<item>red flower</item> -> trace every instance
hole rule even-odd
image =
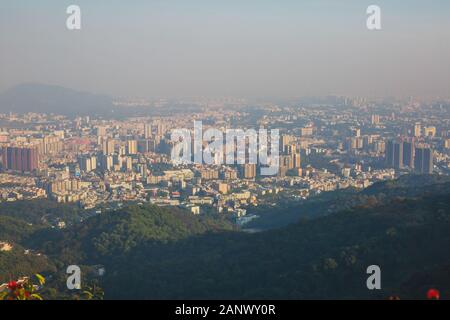
[[[10,281],[8,284],[8,288],[11,290],[15,290],[17,287],[17,282],[15,281]]]
[[[432,300],[439,300],[440,298],[440,292],[436,289],[429,289],[427,293],[427,299]]]

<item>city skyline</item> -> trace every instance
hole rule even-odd
[[[299,314],[298,300],[450,300],[450,21],[449,0],[279,0],[95,0],[2,0],[0,15],[0,263],[0,300],[140,300],[148,315],[158,319],[257,316],[278,319],[288,315],[286,301]]]

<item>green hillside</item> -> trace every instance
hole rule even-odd
[[[92,217],[61,230],[35,220],[44,212],[50,220],[59,215],[55,207],[36,206],[36,212],[27,212],[23,219],[9,209],[0,214],[0,236],[14,244],[14,251],[0,253],[0,280],[36,272],[44,273],[49,277],[47,298],[70,298],[70,294],[64,289],[65,269],[69,264],[81,265],[85,282],[95,281],[104,289],[106,298],[121,299],[309,299],[349,298],[366,299],[383,299],[395,294],[405,298],[423,298],[428,287],[440,288],[443,299],[450,295],[450,183],[435,177],[426,177],[413,187],[411,177],[404,177],[397,181],[378,184],[356,195],[352,192],[327,195],[327,206],[316,208],[317,214],[303,217],[297,222],[281,228],[250,234],[237,230],[222,216],[195,216],[183,210],[145,205],[134,205]],[[366,267],[376,264],[382,268],[382,291],[369,291],[366,287]],[[96,276],[96,269],[100,264],[107,271],[103,277]],[[25,249],[31,249],[32,255],[23,253]],[[30,225],[31,220],[39,223]],[[333,200],[335,207],[330,210]]]
[[[357,208],[312,220],[307,220],[283,229],[250,235],[239,233],[204,235],[165,245],[145,244],[134,249],[119,263],[111,267],[113,271],[106,276],[104,286],[108,298],[203,298],[207,299],[240,298],[302,299],[319,298],[385,298],[394,294],[407,298],[423,298],[424,288],[428,286],[437,286],[449,296],[450,284],[449,270],[450,258],[448,251],[450,244],[450,194],[440,196],[430,196],[415,200],[397,200],[384,205],[367,208]],[[373,264],[380,265],[382,272],[382,282],[383,290],[374,292],[366,289],[366,267]],[[440,268],[441,282],[426,281],[426,274]]]

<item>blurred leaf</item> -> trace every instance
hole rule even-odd
[[[43,300],[43,298],[38,294],[31,294],[31,296],[29,297],[31,297],[38,300]]]
[[[40,285],[44,285],[45,283],[45,279],[42,275],[38,274],[35,274],[35,275],[38,280],[40,284]]]

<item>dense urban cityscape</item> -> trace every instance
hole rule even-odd
[[[169,116],[137,117],[120,120],[110,120],[81,117],[72,120],[60,115],[29,113],[22,117],[12,113],[1,115],[2,173],[0,177],[2,201],[42,198],[48,198],[58,202],[74,203],[85,209],[102,209],[120,206],[129,201],[185,208],[195,214],[221,213],[234,218],[239,225],[258,217],[251,214],[251,208],[261,204],[276,203],[275,195],[294,201],[300,201],[321,193],[350,187],[363,189],[378,181],[393,179],[406,173],[431,174],[448,174],[450,170],[450,122],[447,105],[442,102],[417,102],[413,100],[393,102],[369,101],[359,98],[329,97],[323,105],[261,103],[257,105],[234,99],[188,101],[200,111],[176,114]],[[202,120],[204,127],[214,126],[223,130],[227,128],[275,128],[280,130],[280,153],[278,175],[272,176],[259,176],[259,165],[252,163],[229,165],[210,165],[194,163],[183,165],[172,164],[170,156],[173,145],[169,134],[173,128],[192,128],[194,120]],[[167,108],[167,101],[150,102],[155,110]],[[125,109],[133,101],[116,103]]]
[[[137,304],[127,307],[121,300],[139,301],[146,317],[161,319],[227,318],[256,317],[282,319],[305,314],[301,300],[450,300],[450,2],[441,0],[411,1],[379,0],[372,2],[358,0],[210,1],[120,1],[2,0],[0,9],[0,305],[3,300],[96,300],[116,300],[106,308],[116,315],[137,310]],[[338,305],[345,307],[345,314],[361,315],[345,304],[336,303],[328,308],[312,304],[312,314],[318,316],[326,309],[336,317]],[[70,306],[57,316],[62,319],[66,312],[91,314]],[[372,305],[365,312],[383,312]]]

